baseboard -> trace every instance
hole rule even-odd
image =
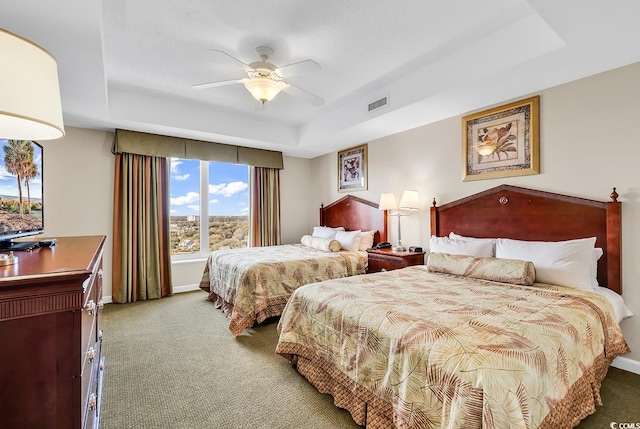
[[[199,284],[194,284],[190,285],[187,285],[175,287],[173,289],[174,294],[176,293],[180,293],[194,291],[199,289]],[[112,296],[103,296],[103,303],[105,304],[112,303]]]
[[[174,287],[173,290],[174,293],[180,293],[192,291],[200,289],[199,288],[199,284],[194,284],[190,285],[186,285]]]
[[[611,365],[616,368],[624,370],[640,375],[640,361],[633,360],[628,358],[623,357],[619,357],[615,358]]]

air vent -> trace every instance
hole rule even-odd
[[[386,106],[388,103],[388,95],[384,97],[379,99],[368,104],[368,112],[370,112],[376,109]]]

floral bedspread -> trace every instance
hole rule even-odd
[[[426,266],[415,267],[304,286],[294,292],[282,314],[278,327],[280,335],[276,352],[291,360],[303,361],[306,367],[301,371],[321,392],[333,394],[336,405],[349,409],[356,423],[369,427],[454,428],[506,428],[573,427],[581,419],[595,411],[595,404],[600,403],[599,390],[609,364],[619,354],[629,351],[614,317],[612,306],[600,295],[575,289],[539,284],[523,286],[428,272]],[[370,419],[383,411],[389,421],[377,424]]]
[[[217,307],[222,309],[230,320],[229,329],[234,335],[238,335],[246,328],[263,321],[268,317],[279,316],[292,292],[300,286],[320,281],[351,276],[365,273],[366,263],[366,254],[345,251],[333,252],[324,251],[298,244],[222,250],[212,252],[208,258],[199,287],[209,293],[209,300],[215,302]]]

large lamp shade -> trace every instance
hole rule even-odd
[[[64,136],[64,129],[56,60],[47,51],[30,41],[0,28],[0,138],[18,140],[42,140],[55,139]]]
[[[406,210],[419,210],[419,203],[418,192],[414,190],[405,190],[402,195],[399,205],[398,204],[399,209]]]
[[[382,193],[380,198],[379,207],[380,210],[394,210],[398,208],[397,205],[394,194],[391,192],[385,192],[387,193]]]

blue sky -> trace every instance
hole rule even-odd
[[[209,191],[206,197],[209,202],[209,216],[224,215],[248,215],[249,205],[248,174],[248,166],[233,164],[209,162]],[[201,198],[199,181],[200,160],[192,160],[171,158],[170,197],[170,208],[172,216],[199,215],[199,206]]]
[[[1,195],[13,196],[18,197],[18,189],[16,176],[8,173],[5,166],[4,159],[4,152],[1,148],[8,141],[5,139],[0,139],[0,194]],[[42,195],[42,149],[36,144],[34,147],[34,161],[38,167],[39,174],[36,178],[32,179],[29,183],[31,198],[41,199]],[[26,189],[23,182],[23,196],[26,200],[27,196]]]

